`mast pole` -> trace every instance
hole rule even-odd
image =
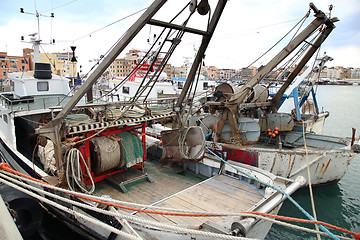
[[[207,31],[207,34],[203,36],[202,42],[193,63],[182,91],[175,106],[177,108],[181,111],[182,105],[183,102],[189,90],[191,84],[194,80],[196,73],[197,70],[204,56],[204,54],[207,48],[212,37],[219,20],[222,13],[227,2],[227,0],[219,0],[212,18]]]

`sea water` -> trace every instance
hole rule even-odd
[[[317,219],[349,230],[355,232],[360,232],[360,156],[357,156],[349,166],[348,170],[343,178],[336,184],[312,188],[315,205]],[[319,86],[317,90],[317,97],[319,108],[331,113],[325,122],[323,134],[350,138],[352,133],[352,128],[357,128],[356,137],[360,137],[360,86]],[[266,238],[267,240],[274,239],[316,239],[316,235],[292,229],[274,224]],[[309,213],[313,216],[308,188],[302,188],[292,195],[295,200]],[[307,219],[305,215],[291,202],[286,199],[278,215],[280,215]],[[314,228],[314,225],[304,224],[298,224],[307,227]],[[338,231],[331,230],[331,232],[341,235]],[[289,101],[285,107],[289,109],[290,104]],[[331,239],[328,237],[322,237],[322,239]],[[349,235],[342,235],[350,237]]]

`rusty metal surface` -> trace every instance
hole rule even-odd
[[[269,128],[273,130],[276,127],[278,127],[279,131],[289,131],[293,130],[294,126],[294,122],[291,115],[286,113],[272,113],[260,118],[259,124],[261,129],[261,131],[265,131]]]
[[[353,159],[353,155],[346,152],[322,150],[324,151],[313,152],[308,155],[308,162],[311,163],[309,167],[310,171],[311,183],[314,185],[319,185],[331,182],[337,182],[342,178],[347,170],[349,165]],[[277,150],[279,151],[258,151],[258,164],[259,168],[269,171],[277,176],[288,177],[294,179],[298,176],[308,177],[307,172],[307,161],[305,151],[302,153],[297,152],[292,153],[288,151]]]
[[[237,119],[238,123],[238,129],[237,131],[241,139],[242,143],[242,145],[251,145],[257,143],[260,137],[260,127],[259,125],[254,119],[250,118],[239,118]],[[222,133],[222,137],[225,141],[230,142],[231,140],[232,135],[231,137],[230,125],[226,122],[223,128]]]

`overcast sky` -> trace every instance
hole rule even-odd
[[[51,38],[55,39],[56,45],[43,45],[41,50],[49,53],[54,52],[70,51],[70,46],[77,46],[76,53],[80,64],[86,71],[90,64],[89,60],[98,58],[108,50],[143,12],[136,14],[106,28],[98,30],[109,24],[128,16],[149,6],[153,2],[149,0],[33,0],[0,0],[0,51],[7,51],[9,55],[22,55],[22,49],[27,47],[31,48],[31,44],[21,42],[20,39],[23,35],[29,41],[29,35],[38,31],[36,17],[29,14],[21,14],[19,9],[23,7],[25,12],[32,13],[38,12],[43,15],[49,15],[54,11],[55,19],[44,16],[40,17],[40,36],[44,43],[49,43]],[[227,4],[206,54],[205,64],[215,66],[219,68],[233,68],[238,69],[249,65],[283,36],[305,15],[309,8],[309,1],[301,0],[230,0]],[[314,0],[315,5],[321,10],[328,14],[330,4],[334,5],[331,16],[341,19],[336,24],[336,28],[330,35],[320,50],[335,58],[326,66],[360,67],[360,0]],[[170,61],[174,66],[180,66],[184,61],[186,57],[194,57],[193,49],[200,45],[201,37],[185,37],[181,43],[185,46],[179,47]],[[179,0],[169,0],[164,7],[154,18],[161,20],[169,20],[172,13],[177,13],[187,1]],[[149,47],[147,39],[154,34],[160,32],[158,28],[147,26],[135,40],[129,44],[128,48],[134,48],[145,49]],[[203,28],[208,18],[195,16],[195,20],[189,23],[192,27]],[[276,52],[275,52],[253,65],[257,66],[267,63]],[[216,0],[209,0],[214,11]],[[314,20],[313,13],[304,24]],[[286,42],[275,49],[277,52]]]

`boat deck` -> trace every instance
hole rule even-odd
[[[146,172],[155,181],[152,183],[145,181],[141,182],[128,187],[128,192],[124,193],[118,188],[106,182],[97,183],[95,195],[108,195],[119,200],[151,205],[195,211],[224,212],[239,212],[248,210],[263,198],[262,194],[256,189],[254,185],[248,183],[246,179],[242,180],[224,175],[218,175],[207,179],[188,170],[170,168],[156,161],[145,161]],[[192,225],[197,226],[208,221],[217,222],[225,219],[225,217],[182,217],[141,213],[135,215],[151,220],[168,223],[183,225]]]
[[[202,182],[196,185],[167,198],[153,205],[171,208],[176,208],[194,211],[223,212],[240,212],[249,210],[253,205],[260,201],[263,197],[256,189],[240,180],[224,175],[217,175]],[[138,216],[162,222],[183,225],[200,225],[205,222],[209,221],[216,222],[226,219],[228,217],[204,217],[200,218],[190,217],[181,217],[165,215],[160,215],[141,213],[137,213]]]
[[[127,201],[132,202],[149,205],[199,183],[207,178],[196,174],[188,170],[185,170],[180,167],[171,167],[166,164],[153,160],[154,161],[148,160],[144,162],[145,168],[145,172],[152,178],[153,182],[146,181],[146,179],[130,184],[126,185],[128,192],[124,193],[120,188],[106,181],[96,183],[96,187],[95,194],[99,196],[104,195],[108,195],[113,198],[123,201]]]

